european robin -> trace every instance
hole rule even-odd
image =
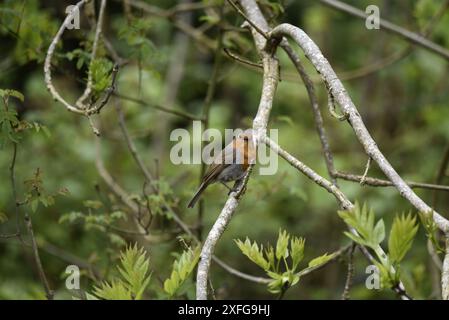
[[[198,189],[188,204],[188,208],[193,208],[204,190],[212,183],[219,182],[223,184],[232,191],[226,184],[226,182],[239,180],[243,178],[250,164],[255,163],[256,155],[256,145],[253,136],[253,129],[248,129],[235,137],[233,137],[233,141],[217,154],[208,168]]]

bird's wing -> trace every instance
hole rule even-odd
[[[234,141],[229,144],[215,157],[213,161],[209,166],[207,171],[202,181],[207,184],[211,183],[222,171],[230,165],[233,163],[226,163],[225,155],[228,154],[232,154],[232,153]]]
[[[208,184],[212,182],[225,168],[229,166],[229,164],[226,164],[212,163],[209,167],[204,177],[203,178],[203,183]]]

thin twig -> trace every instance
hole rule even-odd
[[[432,184],[423,183],[408,181],[404,182],[411,188],[429,189],[433,190],[444,191],[449,191],[449,186]],[[366,176],[364,180],[364,184],[374,187],[395,187],[394,183],[390,181],[371,177]],[[335,176],[336,177],[347,181],[351,181],[361,183],[363,176],[359,175],[356,175],[339,171],[334,172]]]
[[[379,18],[379,22],[381,29],[394,34],[398,35],[402,38],[410,42],[428,50],[439,55],[449,61],[449,50],[433,42],[418,34],[405,29],[390,22],[384,19]],[[318,0],[321,2],[335,9],[345,12],[349,14],[365,20],[369,16],[365,12],[347,4],[336,0]]]
[[[155,104],[150,104],[140,99],[131,97],[120,93],[114,93],[113,95],[121,99],[130,101],[141,105],[150,107],[161,111],[181,117],[182,117],[189,120],[202,120],[202,118],[184,111],[168,107]]]
[[[248,17],[232,0],[227,0],[227,1],[251,26],[253,28],[261,35],[266,39],[268,39],[268,37],[267,33]]]
[[[256,63],[242,57],[232,52],[227,48],[223,48],[223,50],[229,57],[242,64],[248,65],[254,67],[261,69],[263,69],[263,65],[259,63]]]
[[[85,114],[85,111],[77,107],[72,105],[65,100],[58,92],[55,88],[52,82],[51,69],[53,55],[57,45],[69,23],[73,18],[75,14],[79,12],[81,7],[85,4],[91,0],[81,0],[74,6],[72,10],[67,16],[53,39],[48,49],[44,64],[44,70],[45,80],[47,88],[55,100],[60,102],[70,111],[79,114]]]
[[[54,293],[49,284],[43,268],[39,253],[39,250],[34,233],[34,232],[31,219],[28,214],[25,214],[24,221],[25,219],[25,224],[28,230],[29,236],[30,234],[32,248],[35,262],[38,270],[39,276],[44,287],[46,294],[47,299],[52,301],[54,297]]]
[[[115,181],[105,167],[101,154],[101,139],[97,138],[95,142],[96,144],[96,167],[99,174],[103,180],[110,189],[119,199],[123,203],[131,210],[132,214],[133,221],[140,233],[144,234],[147,233],[146,229],[142,227],[137,217],[140,209],[138,204],[131,200],[131,196]],[[160,242],[161,238],[157,236],[150,234],[146,234],[143,238],[147,241],[151,243],[156,243]]]
[[[89,97],[92,91],[93,80],[92,79],[92,67],[96,57],[99,40],[101,36],[102,32],[102,26],[104,18],[104,14],[107,2],[107,0],[101,0],[99,15],[97,21],[96,29],[90,58],[90,62],[88,70],[88,75],[86,88],[82,94],[75,103],[81,109],[85,109],[84,101]]]
[[[92,78],[91,69],[94,58],[95,59],[98,43],[101,33],[101,28],[104,16],[104,12],[106,4],[106,0],[102,0],[99,17],[98,20],[89,70],[87,86],[81,97],[77,101],[75,105],[70,104],[61,96],[52,83],[52,76],[51,72],[53,56],[57,45],[61,39],[64,32],[68,25],[76,14],[79,13],[81,7],[92,0],[81,0],[73,7],[71,11],[66,17],[52,41],[47,51],[44,63],[44,77],[47,89],[55,100],[61,103],[70,111],[74,113],[86,116],[95,135],[99,136],[99,131],[95,126],[90,116],[95,113],[98,113],[104,106],[107,102],[114,89],[115,82],[115,78],[117,71],[117,66],[114,66],[111,85],[107,91],[104,99],[92,107],[91,105],[84,105],[83,101],[89,96],[92,90]]]
[[[127,145],[133,158],[140,169],[144,175],[150,186],[156,193],[157,190],[155,184],[155,180],[138,153],[134,143],[131,138],[129,134],[128,129],[125,122],[124,114],[121,107],[119,100],[115,100],[115,106],[118,116],[119,121],[119,125],[121,129]]]
[[[13,141],[13,154],[11,162],[9,167],[10,175],[10,182],[12,191],[12,195],[14,203],[15,212],[16,224],[16,233],[15,233],[20,239],[21,237],[21,233],[20,222],[21,216],[20,218],[19,203],[17,196],[17,192],[15,178],[15,167],[17,156],[17,143]]]
[[[365,169],[360,181],[360,185],[364,185],[366,181],[366,178],[368,174],[371,164],[372,159],[370,156],[367,161]]]
[[[348,254],[348,266],[346,280],[343,293],[342,294],[342,300],[349,300],[350,298],[350,290],[352,286],[353,277],[354,275],[354,265],[353,261],[355,248],[358,246],[354,243],[352,243],[351,247]]]

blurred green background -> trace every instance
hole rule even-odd
[[[38,207],[33,213],[28,206],[20,206],[21,214],[29,213],[32,218],[44,268],[58,300],[70,298],[73,293],[64,287],[65,267],[75,261],[83,261],[98,270],[100,280],[113,274],[120,250],[128,243],[143,243],[141,238],[78,219],[60,222],[62,216],[75,212],[98,215],[127,210],[111,193],[99,175],[95,163],[95,137],[86,118],[69,112],[59,103],[55,103],[45,87],[43,65],[47,48],[64,18],[66,6],[72,1],[4,0],[0,5],[0,89],[16,89],[24,94],[24,103],[10,97],[10,107],[16,108],[19,118],[44,125],[51,134],[26,130],[18,146],[16,169],[18,198],[23,199],[27,191],[25,183],[40,168],[46,193],[52,194],[65,187],[70,193],[56,197],[54,205]],[[287,22],[302,27],[318,45],[342,80],[379,147],[405,180],[433,183],[449,138],[448,63],[443,58],[417,47],[404,57],[371,73],[357,75],[359,70],[405,50],[409,44],[399,37],[377,30],[366,30],[363,20],[336,11],[314,0],[278,1],[261,0],[260,4],[271,23]],[[152,15],[134,7],[128,16],[122,1],[108,0],[103,32],[120,56],[130,61],[118,73],[117,92],[147,102],[143,105],[121,99],[130,134],[142,158],[167,191],[167,196],[183,220],[190,226],[197,226],[197,209],[187,209],[186,205],[199,183],[200,165],[173,165],[170,161],[170,131],[176,128],[192,129],[192,121],[157,110],[152,106],[163,105],[201,116],[214,61],[214,51],[184,35],[169,19]],[[253,175],[235,216],[216,248],[216,255],[240,271],[260,276],[265,274],[239,251],[233,240],[247,237],[260,243],[275,243],[279,228],[306,239],[306,259],[337,250],[350,242],[343,234],[346,227],[337,214],[338,205],[332,196],[279,159],[279,170],[275,176]],[[282,80],[279,84],[269,126],[279,130],[279,144],[324,176],[328,177],[305,88],[285,54],[279,50]],[[210,127],[220,129],[249,127],[258,107],[262,80],[260,71],[224,57],[219,67],[217,87],[210,107]],[[67,101],[74,102],[84,89],[94,33],[82,9],[80,30],[67,30],[55,53],[53,79],[55,86]],[[94,120],[100,129],[104,164],[114,178],[132,195],[141,195],[144,178],[128,150],[120,130],[113,98]],[[0,239],[0,299],[33,299],[44,298],[31,250],[23,247],[17,239]],[[190,241],[171,218],[157,209],[149,232],[162,236],[157,243],[145,243],[153,276],[144,298],[153,299],[161,297],[162,281],[169,276],[175,253],[180,253]],[[217,40],[219,26],[224,28],[222,45],[252,61],[259,62],[250,33],[237,30],[242,20],[227,3],[220,24],[218,7],[192,11],[192,16],[178,15],[173,19],[183,19],[213,41]],[[328,115],[325,88],[311,66],[305,63],[315,82],[337,169],[362,175],[367,159],[350,126]],[[370,4],[378,5],[384,18],[415,32],[421,32],[441,7],[442,0],[354,1],[345,1],[361,9]],[[339,299],[346,283],[346,256],[305,277],[285,294],[285,299]],[[403,280],[412,297],[424,299],[437,297],[438,287],[427,250],[424,231],[421,227],[412,249],[403,263]],[[388,231],[395,213],[415,211],[393,188],[374,188],[340,180],[340,186],[352,201],[367,202],[384,221]],[[212,264],[211,278],[217,298],[275,298],[264,286],[242,280]],[[9,219],[0,225],[0,234],[14,233],[15,229],[14,204],[8,169],[12,156],[12,143],[6,142],[0,150],[0,209]],[[368,290],[365,286],[367,260],[356,250],[354,284],[350,297],[357,299],[397,299],[391,290]],[[207,233],[224,204],[226,191],[223,186],[214,185],[206,191],[203,234]],[[436,22],[430,37],[436,43],[449,48],[449,12]],[[449,206],[448,193],[439,192],[435,208],[446,217]],[[177,5],[178,1],[148,0],[151,5],[166,9]],[[82,290],[90,291],[95,282],[86,271],[81,279]],[[433,191],[416,189],[417,195],[432,204]],[[194,297],[194,282],[189,279],[182,299]],[[114,225],[128,230],[134,227],[130,220],[120,219]],[[179,87],[169,80],[170,72],[179,72]],[[384,177],[375,165],[371,165],[370,176]],[[110,58],[102,44],[98,55]]]

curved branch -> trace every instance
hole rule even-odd
[[[93,80],[92,79],[92,66],[94,61],[96,57],[98,45],[99,40],[102,33],[102,25],[104,18],[104,14],[107,0],[102,0],[100,5],[100,9],[96,27],[95,36],[93,44],[92,49],[88,71],[88,75],[87,84],[85,89],[83,93],[76,102],[76,104],[79,108],[83,109],[85,108],[84,101],[88,98],[92,91]]]
[[[253,127],[257,141],[265,135],[275,93],[279,79],[279,65],[277,59],[269,52],[265,50],[266,44],[265,38],[262,34],[270,29],[258,7],[253,1],[247,0],[240,0],[240,4],[251,25],[258,25],[256,29],[251,26],[251,31],[258,51],[262,59],[264,73],[263,74],[263,80],[262,91],[257,113],[253,121]],[[209,233],[203,246],[198,266],[197,277],[197,286],[196,291],[198,300],[207,300],[207,294],[208,275],[213,252],[217,243],[230,221],[238,205],[240,196],[245,187],[250,175],[252,167],[250,165],[250,169],[241,183],[239,184],[237,192],[232,192],[228,198],[220,214]]]
[[[81,0],[75,5],[70,13],[66,17],[63,23],[53,39],[48,49],[44,64],[44,70],[45,80],[47,88],[50,92],[54,99],[60,102],[70,111],[79,114],[84,114],[85,112],[79,108],[68,103],[58,92],[55,88],[52,82],[51,73],[51,63],[55,49],[63,34],[68,24],[73,18],[76,13],[79,12],[81,7],[85,4],[91,0]]]
[[[339,105],[353,128],[356,136],[364,148],[367,155],[373,159],[384,173],[395,186],[401,195],[406,199],[419,211],[425,213],[429,213],[433,211],[422,199],[418,197],[399,175],[381,152],[365,126],[354,104],[347,93],[343,85],[327,60],[323,55],[317,45],[310,38],[306,33],[299,28],[289,24],[281,24],[273,29],[270,33],[270,38],[281,38],[285,35],[292,37],[297,44],[304,50],[306,56],[311,62],[323,79],[331,94]],[[449,221],[438,213],[434,211],[433,217],[437,226],[445,233],[449,233]],[[270,41],[266,43],[274,43]]]
[[[380,18],[379,24],[380,23],[381,28],[389,32],[400,36],[408,41],[432,52],[437,54],[447,60],[449,60],[449,50],[433,42],[418,34],[396,25],[390,22]],[[354,16],[358,17],[362,19],[366,19],[369,15],[363,11],[344,3],[337,0],[319,0],[320,2],[333,8],[347,13]]]

